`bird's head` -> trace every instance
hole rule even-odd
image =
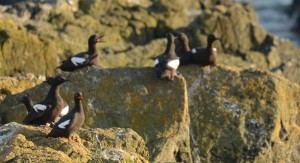
[[[54,77],[49,78],[46,82],[50,85],[52,86],[53,85],[59,85],[65,82],[70,81],[70,80],[66,78],[59,75]]]
[[[214,34],[210,34],[209,36],[208,34],[207,41],[208,43],[212,43],[217,40],[220,40],[220,38],[215,36]]]
[[[75,92],[74,99],[75,100],[83,100],[83,97],[82,92],[77,92],[76,94]]]
[[[88,40],[88,43],[91,44],[95,44],[101,42],[105,42],[101,39],[105,36],[103,35],[98,36],[96,35],[91,35]]]

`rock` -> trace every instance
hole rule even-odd
[[[107,128],[114,127],[131,128],[143,137],[149,150],[150,158],[150,162],[176,162],[181,161],[191,162],[191,157],[189,141],[189,121],[187,99],[187,94],[185,84],[185,80],[181,77],[172,82],[158,80],[154,72],[151,68],[131,68],[109,69],[102,69],[91,67],[70,73],[66,73],[62,76],[68,76],[72,81],[61,86],[61,94],[71,108],[73,105],[73,93],[79,90],[83,92],[84,99],[83,104],[86,116],[85,126],[96,128]],[[27,92],[35,102],[42,100],[45,96],[49,88],[45,83],[21,93],[11,96],[7,96],[4,101],[0,104],[0,113],[3,123],[7,123],[13,121],[20,122],[25,115],[26,109],[18,100]]]
[[[299,57],[300,49],[287,40],[279,38],[270,34],[264,29],[262,27],[256,19],[256,15],[253,6],[248,4],[234,3],[224,3],[227,5],[216,5],[206,9],[196,18],[194,22],[189,25],[188,30],[191,34],[191,47],[206,45],[206,38],[211,32],[221,36],[221,40],[216,43],[217,48],[220,53],[217,62],[223,64],[245,67],[259,68],[263,70],[280,70],[282,75],[293,81],[298,82],[300,81],[298,77],[299,63],[300,59]]]
[[[49,67],[55,67],[58,63],[58,58],[52,54],[55,49],[55,45],[51,42],[41,40],[35,35],[28,33],[25,29],[21,27],[10,19],[5,19],[0,19],[0,42],[1,46],[0,55],[0,74],[6,76],[13,75],[22,72],[33,73],[37,75],[43,75],[52,74],[56,71],[53,69],[49,69]],[[34,62],[36,64],[30,64]]]
[[[70,143],[66,138],[46,138],[46,135],[51,131],[48,129],[18,124],[18,123],[13,122],[0,127],[0,146],[1,144],[0,153],[1,161],[8,162],[22,162],[26,161],[31,162],[88,162],[148,162],[149,154],[144,141],[137,133],[130,129],[120,128],[115,128],[101,129],[97,128],[93,129],[80,129],[77,133],[73,134],[73,138],[79,142],[77,142]],[[83,147],[78,143],[82,143],[84,147]]]
[[[0,77],[0,100],[3,100],[5,96],[22,92],[27,89],[33,88],[32,87],[42,83],[44,80],[45,82],[45,77],[43,76],[38,76],[36,77],[32,74],[25,74],[27,75],[16,77]]]
[[[210,9],[204,11],[189,27],[191,32],[197,34],[192,37],[193,41],[191,41],[193,46],[206,44],[206,37],[209,33],[214,33],[221,36],[221,40],[222,46],[218,48],[225,52],[235,54],[244,53],[254,48],[255,48],[263,42],[267,35],[267,31],[262,28],[259,24],[256,19],[255,12],[252,6],[248,5],[244,6],[239,3],[235,3],[228,6],[226,12],[224,12],[225,9],[220,10],[220,8],[224,8],[224,6],[217,6]],[[204,39],[202,38],[200,37],[205,37]]]
[[[133,48],[125,52],[120,53],[116,55],[103,55],[101,58],[104,67],[111,67],[109,68],[118,67],[126,67],[124,66],[136,67],[153,66],[154,62],[151,58],[159,55],[164,52],[167,43],[166,39],[157,39],[152,41],[148,44],[144,46],[136,46]]]
[[[109,69],[87,68],[71,73],[66,73],[62,75],[72,78],[72,82],[63,84],[61,91],[63,98],[72,106],[72,94],[79,90],[83,91],[86,116],[85,127],[101,128],[120,127],[130,128],[137,132],[145,140],[149,153],[149,162],[192,162],[191,153],[193,157],[193,162],[218,162],[222,161],[235,162],[285,162],[289,160],[296,162],[300,161],[298,149],[300,134],[299,127],[300,89],[298,85],[271,73],[255,69],[242,69],[220,65],[213,67],[198,68],[198,66],[190,65],[179,69],[185,80],[181,77],[172,82],[157,80],[152,69],[148,68],[131,68]],[[13,121],[20,121],[25,114],[26,108],[16,101],[28,92],[36,102],[44,97],[49,86],[42,84],[24,92],[14,95],[7,96],[0,106],[0,113],[3,124]]]
[[[191,142],[191,147],[194,162],[285,162],[288,160],[291,162],[299,162],[300,160],[298,147],[300,135],[299,128],[300,86],[274,74],[254,69],[249,69],[241,70],[237,68],[222,66],[201,68],[191,65],[179,69],[187,81],[187,87],[189,99],[190,126]]]

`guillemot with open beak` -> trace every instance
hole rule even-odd
[[[88,40],[88,51],[82,52],[70,57],[66,60],[62,61],[60,66],[56,67],[64,71],[69,71],[69,72],[85,67],[94,65],[96,66],[100,66],[99,64],[98,53],[96,48],[96,44],[101,42],[105,42],[101,39],[105,36],[103,35],[99,36],[93,35],[91,35]]]

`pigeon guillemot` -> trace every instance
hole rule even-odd
[[[25,106],[27,110],[27,114],[30,112],[33,106],[33,103],[31,99],[27,93],[26,96],[24,96],[21,100],[21,101]]]
[[[103,35],[99,36],[93,35],[91,35],[88,40],[88,51],[79,53],[76,55],[71,57],[66,60],[62,61],[60,66],[56,67],[64,71],[73,71],[77,69],[89,66],[96,65],[94,66],[99,66],[98,55],[96,47],[96,44],[100,42],[105,42],[101,39],[105,36]]]
[[[70,137],[71,133],[75,132],[83,125],[85,117],[84,111],[81,100],[82,102],[83,97],[81,92],[77,92],[79,93],[75,93],[74,97],[75,105],[73,109],[66,115],[61,118],[54,126],[52,130],[47,136],[48,137],[61,137],[68,138],[70,142],[71,141],[72,141]]]
[[[207,47],[193,48],[191,51],[191,63],[196,64],[202,66],[212,65],[213,67],[216,63],[217,55],[217,50],[213,46],[214,41],[219,40],[214,34],[210,34],[207,38]]]
[[[180,42],[181,46],[176,46],[176,47],[175,51],[177,55],[180,59],[180,65],[185,65],[190,64],[190,58],[191,56],[189,44],[189,40],[186,34],[184,33],[180,33],[178,36],[178,38]]]
[[[157,75],[159,79],[167,78],[170,80],[174,80],[174,77],[177,76],[177,72],[176,71],[180,63],[180,61],[175,52],[175,50],[174,35],[171,33],[167,33],[167,46],[165,51],[164,54],[155,59],[155,63],[154,70],[155,70]]]
[[[68,111],[68,107],[60,95],[59,90],[59,85],[69,80],[65,78],[60,76],[56,76],[48,79],[47,82],[51,87],[45,99],[42,101],[32,106],[32,108],[23,121],[24,124],[35,125],[43,125],[45,124],[48,128],[51,123],[52,123],[58,120],[58,117],[63,113],[61,112],[66,112],[67,109]]]

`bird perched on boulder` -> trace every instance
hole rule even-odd
[[[212,65],[213,67],[216,63],[217,55],[217,50],[213,45],[216,40],[220,40],[214,34],[210,34],[207,38],[207,45],[206,47],[202,47],[194,48],[191,50],[191,55],[190,60],[191,58],[191,63],[196,64],[202,66]]]
[[[56,67],[64,71],[68,71],[70,72],[75,70],[81,68],[94,65],[97,66],[99,66],[98,52],[97,53],[96,45],[97,43],[104,42],[102,39],[104,36],[104,35],[99,36],[93,35],[91,35],[88,40],[88,51],[82,52],[70,57],[66,60],[62,61],[60,66]]]
[[[68,138],[70,142],[71,141],[72,141],[70,137],[71,133],[75,132],[83,125],[85,118],[84,110],[82,105],[82,101],[83,97],[81,92],[77,92],[74,96],[75,105],[73,109],[66,115],[61,118],[55,125],[52,130],[47,136],[48,137],[61,137]]]
[[[175,52],[175,45],[174,40],[175,38],[173,34],[171,33],[167,33],[167,44],[166,49],[163,55],[158,56],[155,60],[154,70],[155,70],[158,77],[159,78],[161,79],[166,78],[170,80],[174,80],[174,77],[177,76],[177,72],[176,71],[180,63],[180,61]]]
[[[48,79],[47,82],[51,86],[45,99],[44,100],[33,105],[26,117],[24,118],[23,122],[24,124],[35,125],[45,125],[49,127],[51,123],[58,121],[59,117],[61,114],[65,114],[68,112],[69,108],[64,101],[60,95],[59,90],[59,85],[69,80],[61,76],[57,76]]]

